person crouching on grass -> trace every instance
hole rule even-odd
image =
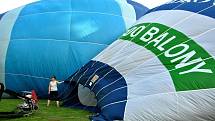
[[[52,101],[56,101],[57,107],[59,107],[59,102],[58,93],[58,89],[57,85],[64,82],[64,81],[59,82],[59,81],[56,80],[56,76],[52,76],[50,80],[50,81],[48,89],[49,99],[48,97],[47,108],[50,104],[51,99]]]

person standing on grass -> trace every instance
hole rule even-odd
[[[60,82],[56,80],[56,76],[52,76],[50,80],[49,86],[48,89],[49,99],[48,97],[47,108],[50,104],[51,99],[52,101],[56,101],[57,107],[59,107],[59,104],[58,91],[57,85],[64,82],[65,81]]]

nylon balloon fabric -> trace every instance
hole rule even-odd
[[[45,98],[48,94],[49,77],[55,74],[58,80],[65,80],[73,73],[89,61],[114,41],[133,24],[143,13],[139,14],[141,6],[144,10],[148,10],[146,7],[136,3],[132,5],[125,0],[43,0],[41,1],[35,2],[7,12],[7,13],[0,15],[0,34],[1,32],[0,41],[0,81],[5,84],[6,88],[17,92],[25,90],[30,90],[34,89],[40,97]],[[59,89],[64,88],[63,84],[59,86]]]
[[[215,0],[175,0],[150,10],[142,17],[124,34],[116,41],[94,58],[68,79],[68,84],[72,83],[70,87],[75,87],[74,84],[79,85],[65,99],[65,106],[72,107],[78,104],[82,105],[85,109],[89,107],[97,109],[98,115],[91,117],[91,120],[104,120],[111,121],[115,120],[136,121],[183,121],[188,120],[190,121],[215,120],[215,89],[215,62],[214,58],[215,52],[214,46],[215,20]],[[75,103],[70,100],[76,99]]]

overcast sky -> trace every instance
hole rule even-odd
[[[171,0],[132,0],[135,1],[144,5],[148,7],[149,8],[153,8],[160,5],[165,3]]]
[[[37,1],[35,0],[0,0],[0,13],[1,13],[5,12],[14,8],[16,8],[22,5],[24,5],[28,3],[30,3],[34,1]],[[162,4],[170,0],[132,0],[138,2],[148,7],[148,8],[152,8]]]

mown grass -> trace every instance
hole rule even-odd
[[[39,110],[38,110],[28,117],[24,117],[15,119],[0,119],[2,121],[39,121],[89,121],[88,117],[92,114],[91,113],[87,111],[78,109],[65,108],[63,107],[57,108],[55,102],[52,102],[50,106],[48,107],[46,107],[46,100],[40,100],[39,105]],[[16,108],[17,104],[19,104],[23,102],[22,100],[16,99],[2,99],[0,102],[0,112],[11,111]]]

